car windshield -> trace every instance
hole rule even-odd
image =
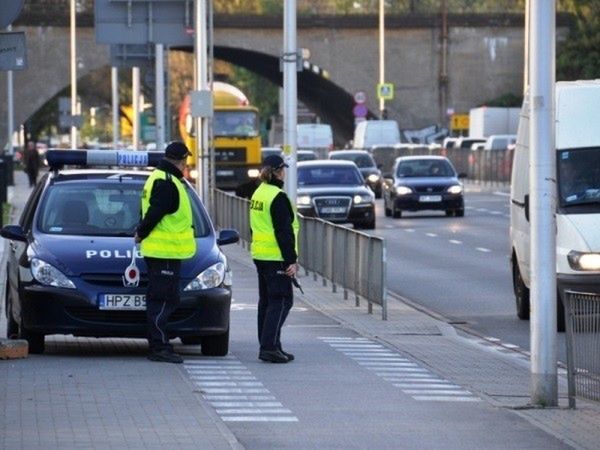
[[[330,159],[344,160],[348,160],[354,162],[357,166],[357,167],[361,168],[376,167],[373,159],[370,155],[366,154],[359,154],[353,153],[355,154],[332,154]]]
[[[313,160],[317,159],[316,153],[307,151],[302,151],[304,152],[298,152],[297,155],[297,160],[300,161],[306,161]]]
[[[586,149],[566,150],[558,152],[557,168],[559,185],[559,194],[560,204],[563,208],[578,205],[600,205],[600,148],[584,148]]]
[[[306,167],[298,168],[298,186],[329,185],[360,185],[365,184],[360,173],[355,167],[349,166],[315,166],[313,167]]]
[[[40,231],[50,234],[59,235],[117,236],[133,236],[135,228],[139,222],[140,216],[142,183],[124,183],[120,182],[110,183],[86,180],[86,183],[56,183],[49,187],[40,206],[38,223]],[[195,233],[196,237],[206,236],[209,232],[209,226],[197,202],[191,201],[192,207]]]
[[[254,111],[233,110],[231,111],[215,111],[213,122],[213,132],[215,136],[222,137],[230,136],[245,137],[251,137],[258,136],[259,132],[258,123],[258,114]]]
[[[418,160],[411,160],[403,161],[398,165],[396,173],[398,177],[450,177],[455,176],[455,172],[451,165],[446,160],[430,159],[422,159]]]

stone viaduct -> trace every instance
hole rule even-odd
[[[523,79],[523,16],[510,14],[497,15],[449,15],[447,45],[442,45],[441,16],[394,16],[386,18],[386,81],[395,84],[395,98],[386,103],[390,118],[397,120],[402,129],[418,128],[434,124],[446,125],[448,107],[457,112],[463,112],[506,93],[521,94]],[[378,39],[377,16],[329,16],[298,18],[298,46],[310,50],[310,66],[298,74],[298,97],[325,122],[331,123],[340,142],[351,138],[354,122],[352,111],[354,105],[353,94],[358,91],[366,91],[370,117],[379,114],[375,90],[378,79]],[[69,83],[69,30],[66,18],[55,22],[24,16],[14,24],[13,29],[26,31],[28,51],[28,70],[14,73],[15,99],[15,124],[22,123]],[[262,16],[215,16],[215,57],[249,69],[277,84],[283,84],[278,62],[283,42],[282,18]],[[108,47],[95,42],[92,16],[78,18],[78,56],[81,68],[78,73],[80,77],[109,64]],[[0,72],[0,122],[6,124],[5,73]],[[558,15],[558,39],[567,35],[571,21],[570,17]],[[0,142],[6,142],[6,127],[0,127]]]

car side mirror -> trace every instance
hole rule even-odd
[[[0,235],[5,238],[10,240],[14,240],[18,241],[27,242],[27,237],[23,229],[20,225],[7,225],[0,230]]]
[[[460,179],[467,178],[467,174],[463,172],[462,172],[458,174],[458,178]]]
[[[239,241],[239,234],[236,230],[230,229],[222,229],[219,233],[217,240],[217,245],[226,245],[236,243]]]

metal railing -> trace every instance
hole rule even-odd
[[[449,158],[458,173],[464,173],[469,180],[482,184],[499,185],[510,183],[514,150],[491,150],[450,149],[446,151],[442,148],[433,146],[409,144],[402,144],[394,147],[375,147],[372,151],[373,156],[383,173],[392,173],[394,159],[400,156],[427,155],[441,155]]]
[[[376,304],[382,307],[382,319],[387,321],[387,299],[385,271],[386,263],[386,255],[385,242],[382,238],[376,237],[319,219],[299,216],[300,225],[299,244],[299,263],[304,269],[307,275],[312,271],[315,281],[319,274],[323,279],[324,287],[330,281],[333,293],[339,288],[343,289],[344,299],[348,299],[348,291],[354,292],[356,307],[360,306],[360,297],[367,301],[369,314],[373,312],[372,305]],[[220,190],[213,190],[215,210],[211,213],[216,228],[234,228],[239,232],[243,247],[247,249],[250,241],[249,204],[248,200]]]
[[[574,408],[576,403],[576,396],[600,402],[600,294],[565,291],[562,297],[565,309],[568,383],[569,406]]]

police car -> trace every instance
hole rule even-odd
[[[69,334],[80,336],[146,337],[145,292],[147,284],[146,267],[133,238],[134,230],[140,219],[140,202],[142,189],[150,172],[147,167],[156,165],[164,155],[160,152],[116,151],[107,150],[48,150],[47,159],[51,170],[41,179],[28,200],[17,225],[8,225],[1,229],[0,235],[9,240],[7,263],[6,305],[8,337],[26,339],[31,353],[43,353],[45,334]],[[185,183],[191,201],[197,250],[195,257],[183,262],[181,272],[181,303],[170,319],[168,331],[171,338],[179,337],[184,344],[201,344],[202,354],[220,357],[228,353],[231,292],[231,271],[219,246],[237,242],[240,237],[235,230],[223,230],[217,235],[207,212],[190,184]],[[75,165],[83,168],[63,169],[68,165]]]

